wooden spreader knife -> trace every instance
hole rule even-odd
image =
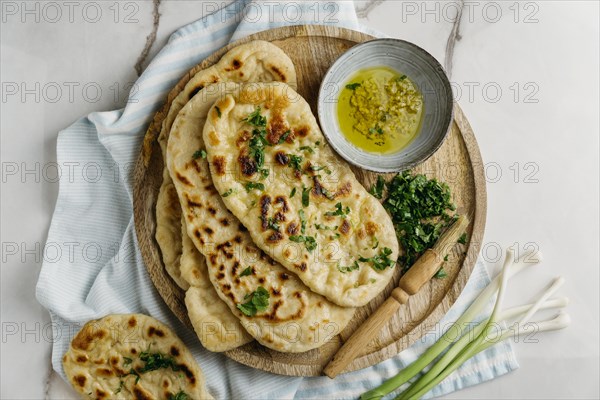
[[[445,257],[455,245],[457,241],[468,225],[468,217],[460,216],[440,237],[433,248],[426,250],[407,272],[402,276],[397,287],[391,292],[390,297],[354,332],[336,353],[324,369],[324,374],[333,379],[351,363],[361,350],[365,348],[368,343],[375,338],[383,326],[398,310],[401,305],[407,303],[409,296],[413,295],[437,273]]]

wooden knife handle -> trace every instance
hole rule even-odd
[[[398,287],[393,290],[389,298],[358,328],[337,352],[322,372],[329,377],[333,378],[343,371],[349,363],[353,361],[357,354],[369,344],[378,334],[381,329],[398,310],[401,304],[405,304],[408,300],[409,296],[417,293],[420,288],[433,277],[438,270],[443,259],[438,253],[431,249],[424,253],[406,273],[402,276]]]
[[[346,368],[346,367],[367,344],[378,334],[384,324],[386,324],[390,317],[396,313],[400,305],[407,302],[409,295],[400,288],[395,288],[388,299],[358,328],[337,352],[322,372],[329,377],[333,378]]]

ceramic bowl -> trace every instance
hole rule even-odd
[[[440,63],[425,50],[410,42],[392,38],[373,40],[356,45],[338,58],[325,75],[320,88],[318,102],[318,115],[323,133],[336,152],[349,162],[367,170],[378,172],[396,172],[412,168],[429,158],[442,144],[449,130],[453,115],[453,97],[450,83]],[[371,153],[354,146],[341,131],[337,116],[337,102],[341,91],[349,80],[358,70],[379,66],[386,66],[408,76],[423,95],[424,113],[420,130],[408,146],[394,153],[386,154]]]

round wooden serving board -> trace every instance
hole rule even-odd
[[[462,291],[471,273],[479,251],[486,218],[486,192],[482,161],[472,129],[458,105],[454,106],[454,121],[445,143],[430,159],[414,170],[449,184],[459,213],[471,216],[467,245],[458,245],[444,267],[449,275],[444,279],[434,279],[409,300],[381,331],[378,337],[369,344],[345,371],[358,370],[386,360],[409,346],[431,329],[449,309]],[[147,134],[135,171],[134,197],[133,201],[135,222],[140,249],[150,276],[159,293],[173,312],[184,324],[191,327],[184,301],[184,293],[170,278],[164,268],[159,248],[155,240],[155,205],[162,178],[163,163],[159,146],[156,140],[163,119],[171,102],[195,73],[215,63],[229,50],[239,44],[259,39],[269,41],[284,50],[294,62],[298,77],[298,91],[310,104],[315,115],[319,88],[322,78],[332,63],[344,52],[356,44],[374,38],[365,34],[341,28],[317,26],[292,26],[261,32],[243,39],[216,52],[186,74],[168,96],[165,106],[156,114]],[[354,318],[343,332],[321,348],[303,353],[290,354],[273,351],[254,342],[225,353],[229,357],[248,366],[278,374],[298,376],[320,376],[324,367],[343,342],[388,296],[399,280],[401,268],[397,268],[395,278],[382,293],[366,306],[356,310]],[[377,174],[353,168],[358,179],[368,189],[376,179]]]

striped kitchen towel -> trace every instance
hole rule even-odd
[[[353,3],[348,1],[310,2],[255,2],[246,0],[235,2],[208,16],[176,31],[139,79],[126,107],[120,110],[91,113],[59,133],[57,143],[57,159],[59,164],[74,165],[89,171],[102,173],[76,174],[61,177],[58,198],[46,244],[60,243],[79,247],[82,251],[69,252],[69,256],[44,261],[37,286],[37,299],[50,311],[54,335],[52,361],[55,370],[64,378],[61,360],[72,338],[86,321],[113,313],[146,313],[170,325],[191,349],[206,375],[209,390],[217,399],[342,398],[355,398],[362,392],[374,387],[395,374],[432,344],[435,335],[429,335],[399,355],[375,366],[341,376],[333,380],[324,377],[310,378],[285,377],[267,373],[241,365],[220,354],[208,352],[201,347],[193,332],[181,324],[168,309],[154,288],[145,269],[137,244],[132,215],[132,166],[137,157],[145,131],[154,113],[162,104],[168,92],[185,72],[224,45],[252,33],[288,24],[333,24],[357,30],[364,30],[358,23]],[[471,360],[426,395],[437,396],[491,379],[518,367],[510,343],[502,343],[495,346]],[[457,317],[489,281],[484,265],[479,261],[462,295],[439,325],[444,326]]]

